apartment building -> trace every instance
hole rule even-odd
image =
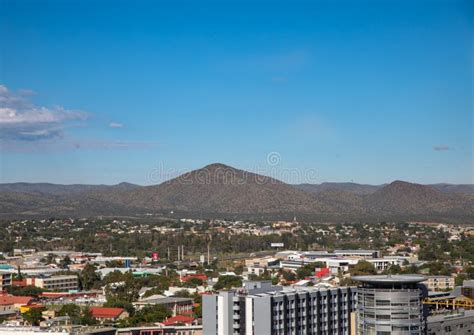
[[[451,276],[426,276],[427,279],[423,282],[427,287],[429,291],[442,291],[453,290],[455,286],[455,278]]]
[[[333,334],[350,335],[352,330],[351,315],[356,309],[356,288],[349,287],[330,289],[320,289],[307,287],[288,289],[268,285],[259,287],[257,292],[251,289],[228,291],[213,295],[203,296],[203,329],[204,335],[255,334],[273,334],[277,335],[316,334],[326,335]]]
[[[48,290],[59,291],[77,290],[79,287],[78,279],[77,275],[57,275],[59,276],[41,277],[31,278],[27,278],[27,285],[31,285]]]
[[[9,286],[11,286],[12,280],[12,271],[8,270],[0,270],[0,292],[4,291]]]

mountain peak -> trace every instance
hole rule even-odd
[[[229,169],[236,170],[236,169],[230,166],[226,165],[225,164],[216,162],[217,163],[212,163],[207,165],[200,169],[198,170],[208,170],[225,169]]]

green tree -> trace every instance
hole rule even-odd
[[[82,309],[82,314],[81,319],[80,321],[81,325],[93,325],[97,323],[97,320],[94,318],[90,309],[88,306],[87,306]]]
[[[69,256],[67,255],[61,260],[60,265],[62,268],[67,269],[72,262]]]
[[[100,276],[97,274],[95,266],[91,264],[87,264],[84,268],[81,273],[81,281],[83,289],[84,289],[88,290],[93,288],[100,283]]]
[[[315,263],[306,264],[298,269],[297,270],[296,274],[298,279],[303,279],[307,277],[314,276],[315,274],[315,270],[318,266],[318,268],[324,267],[324,263],[319,262],[315,262]]]
[[[377,273],[377,272],[374,266],[369,262],[364,260],[360,260],[356,265],[352,267],[349,272],[350,272],[351,276],[369,275],[373,275]]]
[[[123,274],[117,271],[116,271],[106,276],[105,281],[107,284],[105,290],[107,300],[112,299],[117,301],[128,302],[130,303],[134,301],[138,298],[138,293],[140,289],[141,285],[139,280],[134,278],[133,274],[129,272]]]
[[[133,316],[120,321],[119,321],[118,327],[126,327],[137,326],[156,323],[156,322],[160,322],[172,315],[171,311],[162,305],[157,305],[153,306],[149,306],[145,307],[138,311]]]
[[[70,303],[72,304],[66,304],[62,306],[58,313],[59,316],[69,316],[71,320],[72,323],[75,324],[81,323],[81,309],[78,305],[74,304]]]
[[[468,276],[465,274],[460,274],[456,276],[455,281],[455,285],[458,286],[462,286],[464,280],[468,279]]]
[[[186,287],[195,288],[195,287],[203,285],[203,280],[202,280],[199,278],[191,278],[183,285]]]
[[[38,287],[32,286],[33,285],[29,285],[24,287],[14,286],[8,286],[7,288],[7,292],[13,295],[18,296],[27,296],[38,297],[44,290]]]
[[[214,289],[217,290],[230,289],[233,287],[241,287],[242,285],[242,278],[238,276],[229,275],[219,276],[218,282],[214,285]]]
[[[296,280],[296,276],[293,272],[289,271],[282,271],[281,274],[284,280],[287,281],[292,281]]]
[[[382,273],[387,274],[400,274],[402,271],[401,267],[399,265],[395,264],[389,266],[389,268],[383,271],[385,272]]]
[[[37,326],[43,319],[42,314],[43,309],[39,308],[30,308],[30,310],[22,314],[23,319],[33,326]]]

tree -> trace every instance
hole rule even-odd
[[[191,278],[183,285],[186,287],[188,287],[195,288],[195,287],[203,285],[203,280],[202,280],[199,278]]]
[[[25,321],[34,326],[40,325],[39,324],[39,322],[43,320],[42,315],[42,310],[44,309],[38,308],[30,308],[30,310],[24,313],[23,314],[22,316]]]
[[[243,272],[244,268],[243,264],[238,264],[238,265],[234,267],[234,273],[238,274],[236,275],[241,275]]]
[[[188,290],[182,289],[184,290],[180,290],[174,293],[174,296],[179,297],[186,298],[190,298],[191,296],[191,295]]]
[[[389,268],[383,271],[385,272],[382,273],[387,274],[400,274],[402,271],[401,267],[399,265],[395,264],[389,266]]]
[[[466,269],[466,273],[469,279],[474,279],[474,266],[470,266]]]
[[[296,280],[296,276],[293,272],[289,271],[282,271],[282,276],[285,281],[292,281]]]
[[[93,325],[97,323],[97,321],[92,315],[92,313],[89,307],[87,306],[83,308],[82,313],[81,322],[80,320],[81,325]]]
[[[96,268],[95,266],[91,264],[87,264],[84,268],[81,273],[81,281],[83,289],[84,289],[88,290],[94,288],[99,282],[100,284],[100,277],[96,272]]]
[[[214,290],[230,289],[233,287],[241,287],[242,285],[242,278],[238,276],[229,275],[219,276],[218,282],[214,285]]]
[[[72,262],[69,256],[67,255],[61,260],[60,265],[62,268],[67,269]]]
[[[163,321],[163,320],[172,315],[171,311],[162,305],[157,305],[153,306],[149,306],[145,307],[138,311],[133,316],[120,321],[119,323],[119,327],[127,327],[136,326],[154,323]]]
[[[464,280],[468,279],[468,276],[465,274],[460,274],[456,276],[455,281],[455,285],[458,286],[462,286]]]
[[[21,269],[19,264],[18,266],[17,273],[15,277],[15,280],[23,280],[24,278],[21,272]]]
[[[193,311],[195,315],[196,318],[202,318],[202,303],[197,303],[193,309]]]
[[[45,263],[50,264],[55,263],[55,258],[54,254],[50,253],[48,253],[48,254],[44,261]]]
[[[115,270],[114,272],[106,276],[107,277],[103,280],[107,283],[105,291],[107,300],[112,299],[119,301],[126,302],[130,303],[134,301],[138,298],[138,293],[141,286],[139,281],[135,279],[132,273],[128,272],[123,274]]]
[[[450,276],[453,271],[453,267],[449,264],[443,263],[445,262],[433,261],[435,262],[430,262],[421,266],[420,269],[424,269],[428,268],[430,276],[431,275],[443,275]]]
[[[369,262],[364,260],[360,260],[350,271],[351,276],[369,275],[373,275],[377,273],[377,272],[374,266]]]
[[[24,287],[14,286],[8,286],[7,288],[7,292],[13,295],[18,296],[27,296],[38,297],[44,290],[38,287],[30,285]]]
[[[72,304],[66,304],[62,306],[58,313],[59,316],[69,316],[71,320],[72,323],[75,324],[81,323],[81,309],[78,305],[74,304],[70,303]]]

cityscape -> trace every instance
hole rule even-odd
[[[474,7],[472,1],[402,0],[287,1],[131,0],[1,0],[0,9],[0,335],[474,335],[474,117],[473,66]]]

